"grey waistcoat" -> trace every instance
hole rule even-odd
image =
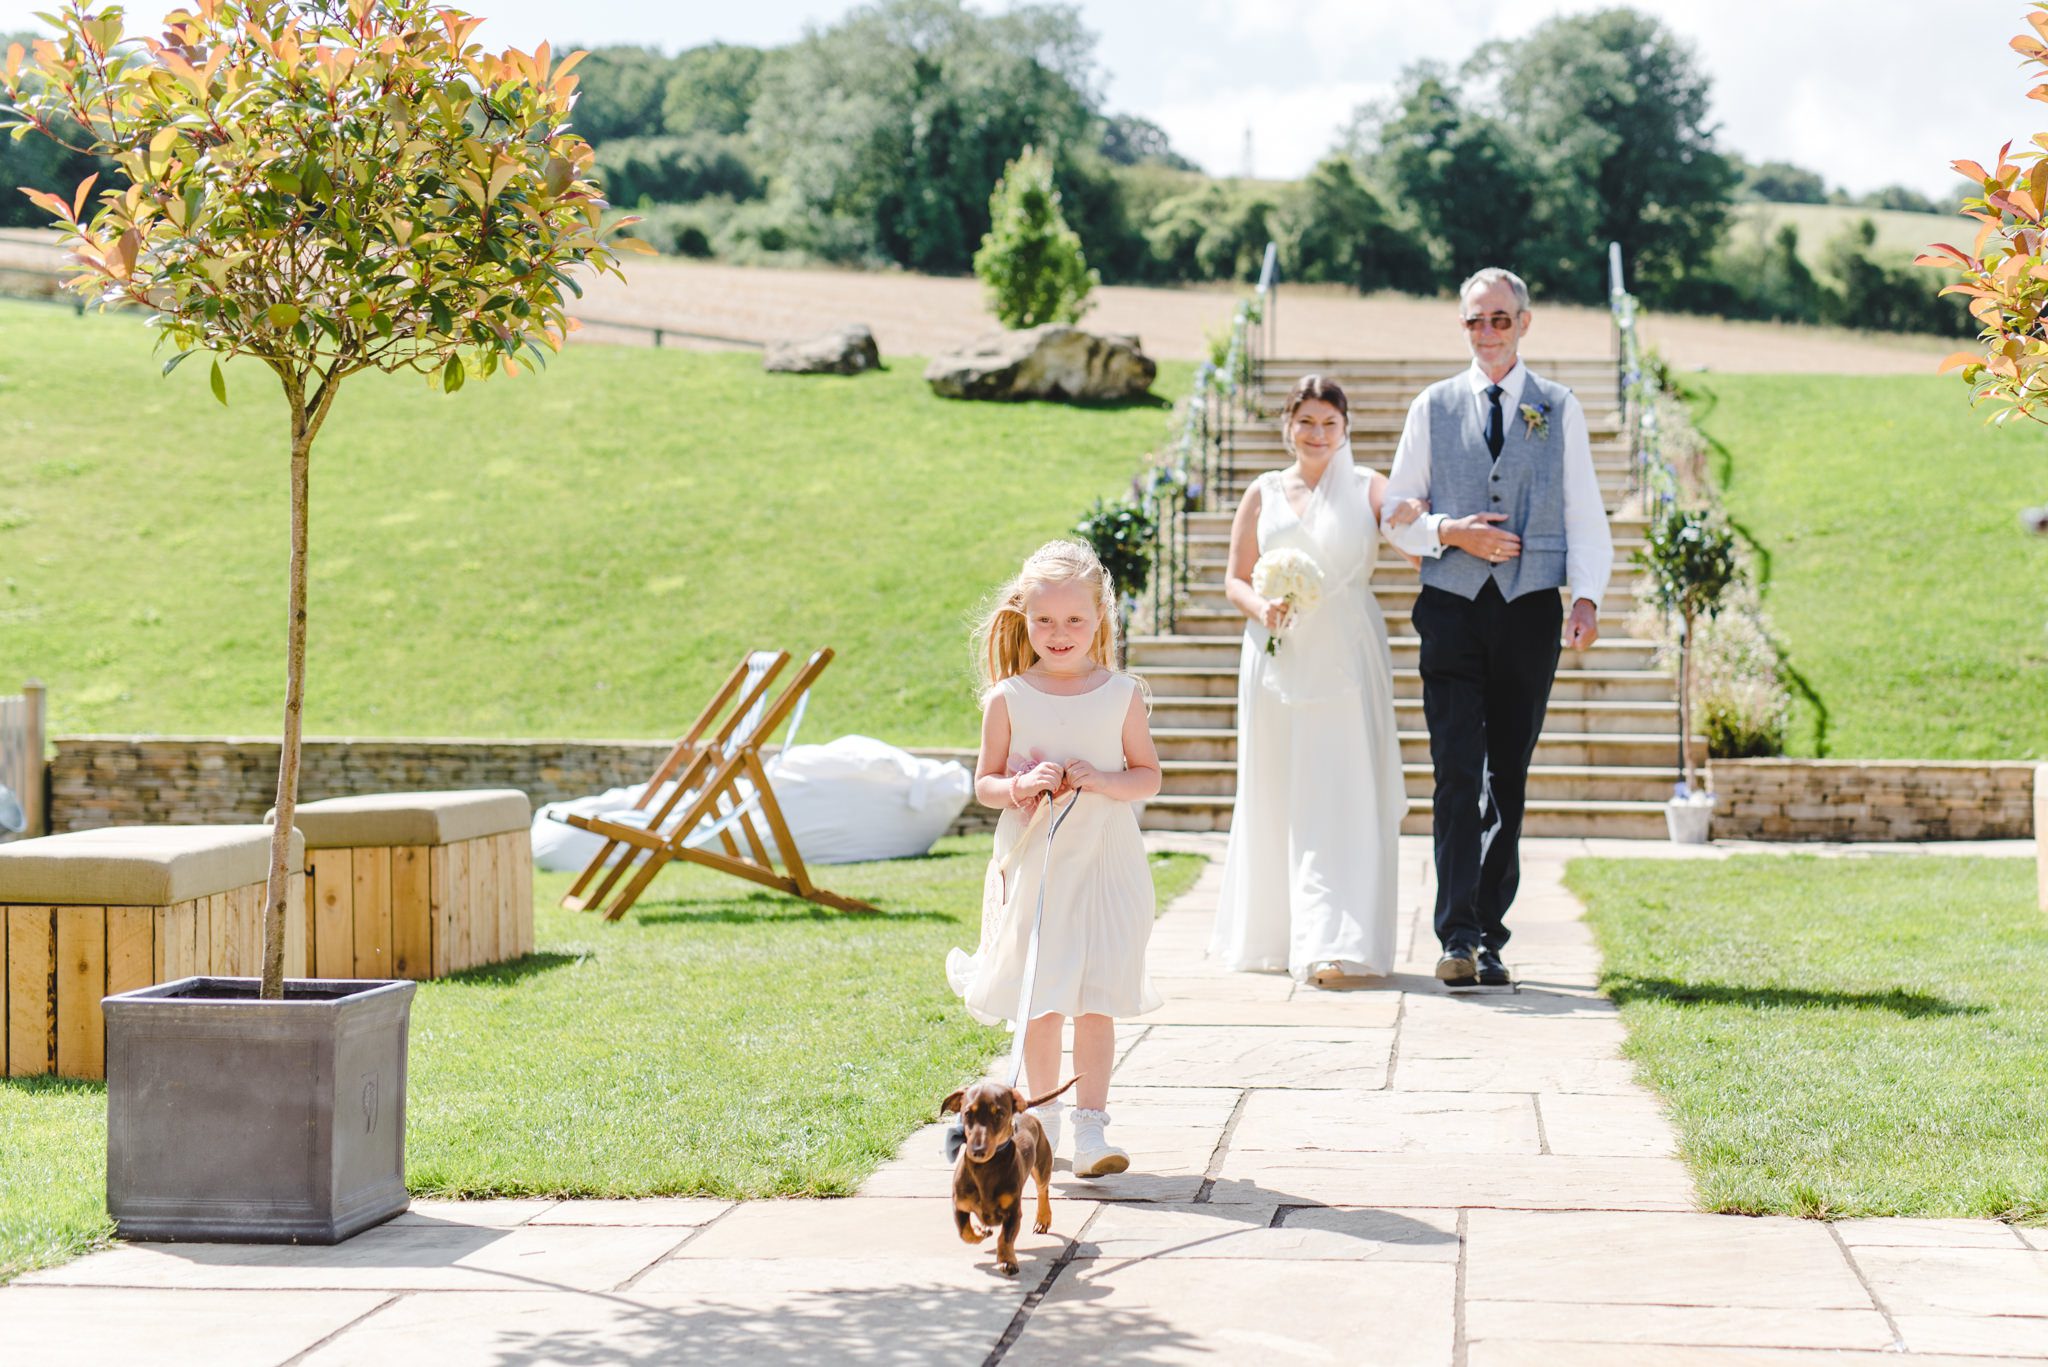
[[[1568,389],[1527,372],[1520,405],[1549,407],[1547,433],[1531,435],[1517,405],[1502,397],[1504,445],[1497,463],[1490,457],[1485,440],[1488,401],[1472,390],[1469,372],[1437,383],[1426,390],[1424,409],[1431,436],[1430,511],[1453,519],[1481,513],[1504,513],[1507,520],[1496,525],[1521,537],[1521,556],[1495,565],[1460,549],[1446,548],[1440,557],[1421,561],[1421,583],[1473,600],[1491,577],[1505,600],[1560,587],[1566,582],[1566,538],[1563,469],[1563,411]]]

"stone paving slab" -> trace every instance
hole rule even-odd
[[[1117,1084],[1355,1089],[1384,1087],[1395,1031],[1336,1027],[1252,1029],[1182,1026],[1152,1027],[1117,1069]]]
[[[666,1228],[532,1226],[503,1230],[472,1225],[382,1225],[336,1246],[189,1244],[129,1244],[19,1278],[19,1284],[258,1290],[603,1290],[619,1285],[671,1252],[691,1231]]]
[[[1464,1367],[1619,1367],[1781,1367],[1898,1367],[1903,1362],[1915,1367],[1992,1367],[1999,1359],[1942,1355],[1903,1356],[1897,1351],[1821,1351],[1751,1347],[1705,1347],[1664,1344],[1651,1349],[1640,1345],[1590,1342],[1520,1342],[1493,1340],[1470,1343]]]
[[[1541,1154],[1542,1148],[1536,1109],[1530,1096],[1385,1091],[1315,1092],[1259,1089],[1250,1091],[1229,1145],[1233,1153],[1322,1151]]]
[[[1455,1263],[1459,1252],[1455,1212],[1420,1210],[1284,1209],[1273,1204],[1133,1204],[1105,1205],[1088,1228],[1075,1256],[1080,1259],[1105,1260],[1158,1259],[1269,1259],[1327,1261],[1413,1261]]]
[[[1746,1219],[1700,1214],[1473,1210],[1468,1217],[1466,1289],[1473,1300],[1811,1310],[1840,1309],[1875,1310],[1871,1298],[1824,1224],[1785,1218]]]
[[[1577,1093],[1551,1093],[1530,1098],[1540,1117],[1547,1152],[1557,1155],[1671,1157],[1677,1153],[1676,1139],[1662,1106],[1648,1095],[1604,1095]]]
[[[1899,1337],[1909,1354],[1943,1353],[1968,1354],[2048,1361],[2048,1318],[1975,1315],[1902,1315],[1895,1316]]]
[[[383,1292],[326,1291],[290,1295],[253,1291],[143,1289],[23,1285],[17,1282],[0,1293],[0,1360],[16,1364],[105,1364],[146,1363],[153,1367],[269,1367],[310,1348],[385,1304],[391,1298]]]
[[[560,1364],[687,1364],[691,1367],[770,1362],[808,1367],[837,1367],[861,1362],[952,1367],[980,1361],[1008,1324],[1025,1294],[1022,1290],[909,1283],[885,1289],[814,1292],[762,1290],[672,1297],[637,1292],[607,1295],[431,1293],[403,1297],[304,1359],[308,1367],[390,1367],[427,1362],[435,1367],[555,1367]]]
[[[1869,1248],[1857,1249],[1854,1258],[1875,1291],[1896,1314],[1907,1315],[2048,1316],[2048,1252],[1986,1248]]]
[[[1468,1298],[1465,1303],[1466,1335],[1474,1345],[1493,1339],[1512,1344],[1583,1342],[1643,1345],[1669,1345],[1885,1351],[1893,1348],[1894,1334],[1877,1309],[1781,1309],[1711,1305],[1624,1305],[1560,1301],[1503,1301]]]
[[[2021,1228],[1993,1220],[1875,1218],[1841,1220],[1832,1225],[1834,1231],[1850,1248],[1871,1247],[1922,1248],[1988,1248],[2009,1250],[2028,1247]]]
[[[1227,1155],[1209,1200],[1220,1203],[1345,1204],[1402,1207],[1503,1208],[1534,1210],[1688,1211],[1694,1208],[1691,1182],[1682,1165],[1674,1160],[1634,1158],[1585,1158],[1320,1151],[1312,1154],[1234,1153]]]
[[[1369,1362],[1387,1367],[1449,1367],[1453,1360],[1455,1268],[1447,1264],[1253,1259],[1076,1261],[1054,1284],[1003,1361],[1004,1367],[1069,1367],[1073,1364],[1172,1364]]]

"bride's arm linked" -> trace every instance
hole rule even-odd
[[[1413,498],[1399,500],[1389,515],[1384,507],[1389,481],[1375,472],[1372,476],[1369,488],[1370,511],[1376,525],[1383,525],[1390,531],[1397,530],[1414,522],[1429,511],[1429,504],[1425,499]],[[1411,566],[1419,569],[1421,562],[1420,557],[1396,545],[1396,549]]]
[[[1267,600],[1253,589],[1250,581],[1259,553],[1257,533],[1262,494],[1258,485],[1254,484],[1243,496],[1233,520],[1225,585],[1227,600],[1248,618],[1261,623],[1270,631],[1278,631],[1284,623],[1288,608],[1283,603]]]

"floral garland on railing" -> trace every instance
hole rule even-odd
[[[1645,367],[1637,322],[1638,300],[1618,287],[1611,292],[1610,304],[1620,340],[1623,397],[1631,439],[1631,460],[1634,491],[1644,498],[1646,509],[1654,519],[1679,500],[1680,488],[1676,472],[1664,453],[1656,403],[1659,387],[1656,377]]]

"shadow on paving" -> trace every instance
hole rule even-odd
[[[982,1290],[940,1285],[908,1285],[890,1288],[785,1294],[768,1304],[707,1295],[681,1305],[651,1305],[627,1295],[608,1295],[610,1315],[605,1326],[534,1332],[502,1330],[492,1344],[493,1360],[501,1364],[689,1363],[693,1367],[730,1362],[774,1362],[783,1364],[978,1363],[989,1359],[1015,1311],[1011,1299]],[[1033,1350],[1071,1353],[1073,1360],[1134,1365],[1185,1360],[1199,1345],[1198,1337],[1158,1314],[1094,1308],[1082,1324],[1026,1327]]]
[[[1986,1007],[1956,1003],[1924,993],[1900,989],[1863,993],[1834,990],[1744,986],[1720,983],[1696,983],[1630,976],[1603,977],[1602,990],[1619,1005],[1636,1001],[1664,1002],[1676,1005],[1731,1005],[1757,1010],[1805,1009],[1886,1011],[1907,1018],[1986,1014]]]

